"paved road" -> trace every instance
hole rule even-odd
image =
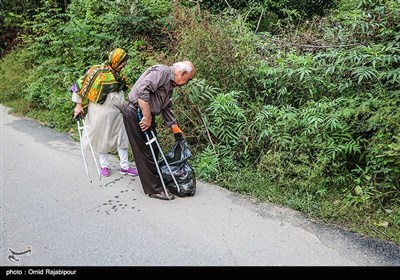
[[[265,203],[260,203],[217,186],[198,181],[196,196],[187,198],[177,198],[171,202],[152,199],[144,195],[139,179],[121,175],[116,172],[118,161],[116,157],[112,157],[112,174],[109,178],[96,179],[93,161],[89,163],[93,184],[87,179],[78,143],[71,140],[67,134],[56,132],[33,121],[8,115],[6,108],[1,106],[1,243],[0,266],[7,266],[313,266],[400,266],[400,248],[383,241],[366,239],[339,229],[324,226],[305,218],[297,212]],[[30,253],[12,256],[10,250],[20,253],[29,249]]]

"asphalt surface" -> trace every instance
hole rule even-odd
[[[171,202],[150,198],[143,193],[139,178],[118,174],[118,157],[111,156],[111,177],[98,179],[95,166],[88,153],[89,169],[93,182],[88,181],[84,167],[79,143],[72,140],[68,134],[57,132],[34,121],[9,115],[5,107],[1,106],[1,243],[0,266],[224,266],[400,266],[400,247],[381,240],[370,239],[333,227],[322,225],[304,217],[298,212],[266,203],[260,203],[250,198],[233,193],[218,186],[197,181],[197,191],[194,197],[177,198]]]

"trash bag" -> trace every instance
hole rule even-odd
[[[188,143],[184,139],[176,141],[176,143],[169,152],[164,155],[170,167],[172,174],[175,178],[179,187],[179,191],[164,160],[161,160],[159,163],[160,170],[165,183],[168,190],[174,194],[180,197],[190,196],[194,196],[196,189],[196,183],[195,174],[193,168],[189,165],[188,160],[192,156]]]

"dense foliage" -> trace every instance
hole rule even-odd
[[[366,233],[400,243],[400,4],[397,0],[277,1],[169,1],[165,0],[119,1],[76,0],[70,1],[4,1],[7,5],[0,13],[2,39],[12,30],[18,33],[19,48],[11,49],[2,44],[3,57],[0,66],[0,75],[8,82],[0,84],[1,103],[19,101],[18,111],[34,116],[61,130],[70,129],[72,107],[68,87],[90,65],[101,63],[112,48],[122,47],[129,51],[131,59],[124,71],[132,84],[144,69],[154,63],[170,64],[179,59],[191,59],[197,67],[197,76],[188,86],[177,90],[175,97],[175,110],[186,137],[195,151],[194,164],[199,178],[218,183],[234,190],[244,192],[298,209],[310,215]]]

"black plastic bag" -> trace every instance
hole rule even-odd
[[[159,163],[161,173],[167,188],[170,191],[174,194],[180,197],[190,196],[194,196],[196,189],[196,183],[195,174],[193,168],[189,165],[188,160],[192,156],[188,143],[184,139],[176,141],[176,143],[169,152],[164,155],[176,180],[179,186],[179,191],[171,175],[167,166],[163,159]]]

